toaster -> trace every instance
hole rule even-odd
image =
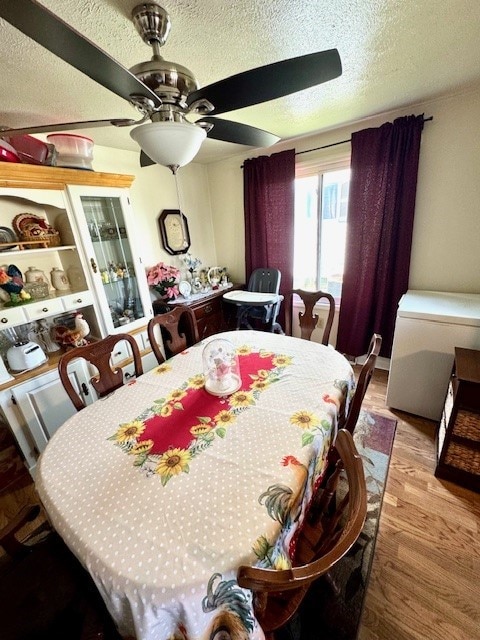
[[[47,361],[47,357],[41,348],[36,342],[30,341],[21,341],[16,343],[7,350],[7,359],[9,366],[12,371],[23,371],[33,369]]]

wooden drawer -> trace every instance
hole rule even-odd
[[[191,308],[194,311],[197,322],[202,319],[212,315],[216,313],[222,313],[222,301],[219,297],[215,299],[206,301],[200,305]]]

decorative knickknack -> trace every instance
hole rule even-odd
[[[51,281],[54,288],[59,291],[64,291],[70,289],[70,284],[68,279],[64,271],[59,268],[55,267],[51,269]]]
[[[205,378],[205,390],[213,395],[220,396],[224,396],[229,395],[237,391],[241,385],[241,380],[238,355],[233,344],[228,340],[219,338],[213,340],[206,345],[202,354],[204,378]]]

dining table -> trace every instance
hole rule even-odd
[[[290,567],[295,556],[295,541],[315,490],[325,471],[327,454],[355,386],[353,370],[347,359],[332,347],[294,337],[253,330],[239,330],[212,335],[71,416],[56,432],[39,459],[35,486],[52,524],[92,577],[122,637],[143,640],[262,640],[265,636],[255,617],[251,591],[240,588],[236,581],[238,567],[245,564],[278,569]],[[209,393],[205,387],[205,354],[233,349],[240,380],[237,390],[227,395]]]

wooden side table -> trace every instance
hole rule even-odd
[[[437,465],[435,471],[435,476],[445,479],[475,490],[480,491],[480,351],[456,347],[454,364],[440,423],[437,434]]]
[[[223,294],[227,291],[242,289],[245,285],[235,284],[227,289],[221,289],[213,290],[207,294],[199,296],[194,295],[191,299],[177,298],[174,302],[165,303],[161,301],[153,301],[152,306],[155,314],[167,311],[169,306],[173,307],[176,304],[182,304],[187,306],[194,311],[197,323],[200,340],[223,331],[231,329],[235,329],[236,317],[232,313],[230,307],[223,302]]]

